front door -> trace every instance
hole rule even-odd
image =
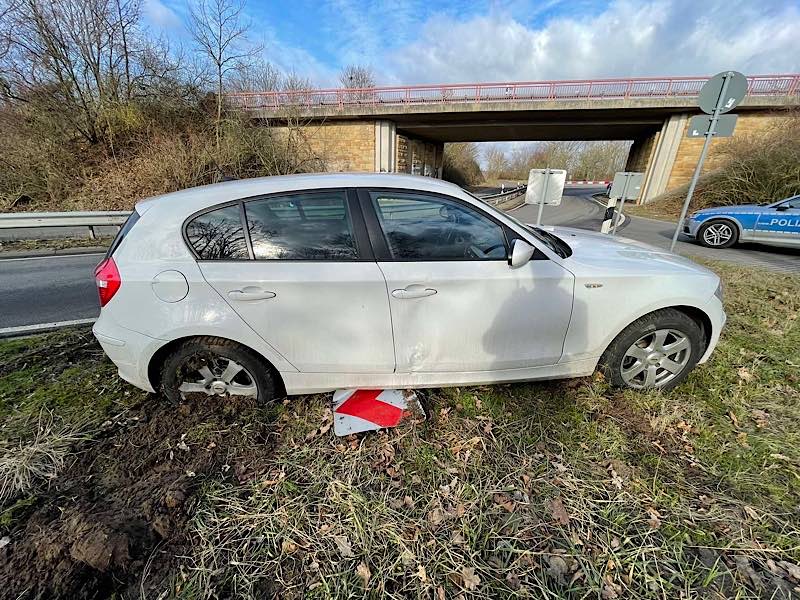
[[[374,243],[380,266],[388,285],[398,373],[411,372],[458,372],[502,370],[554,364],[560,359],[572,309],[574,276],[559,265],[541,255],[517,270],[508,265],[509,249],[503,225],[467,202],[432,193],[373,190],[362,194],[362,208],[375,211],[366,217],[383,232],[384,250]]]
[[[389,306],[384,278],[373,258],[364,232],[361,239],[355,231],[365,231],[356,199],[349,200],[345,190],[319,190],[307,192],[273,195],[245,201],[202,214],[187,225],[187,239],[198,254],[200,268],[205,278],[249,326],[301,372],[346,373],[392,373],[395,366]]]
[[[759,215],[754,234],[753,241],[785,246],[800,246],[800,195],[784,201],[766,210]]]

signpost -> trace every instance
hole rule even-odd
[[[539,208],[537,217],[536,226],[541,225],[541,221],[544,204],[555,206],[560,205],[564,187],[566,180],[566,171],[561,169],[550,169],[549,167],[544,169],[531,169],[529,173],[529,178],[525,198],[525,204],[538,204]]]
[[[643,173],[639,172],[616,172],[609,195],[609,199],[600,233],[607,233],[616,234],[617,228],[624,205],[626,200],[634,200],[638,198],[643,180]],[[616,210],[617,200],[620,200],[619,211]]]
[[[725,115],[731,110],[737,106],[747,93],[747,81],[744,75],[735,71],[725,71],[716,75],[706,82],[700,92],[698,102],[700,109],[711,117],[697,116],[692,119],[688,133],[688,137],[705,137],[699,160],[690,183],[689,189],[670,245],[670,251],[673,251],[685,218],[713,137],[717,135],[731,135],[736,122],[735,115]]]

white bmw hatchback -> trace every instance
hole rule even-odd
[[[279,395],[321,392],[344,388],[410,388],[578,377],[591,374],[599,365],[614,386],[670,388],[681,382],[698,362],[704,362],[714,349],[725,321],[719,279],[714,273],[674,254],[635,242],[578,230],[530,227],[449,183],[430,178],[385,174],[318,174],[243,180],[189,189],[140,202],[95,272],[102,310],[93,332],[126,381],[176,400],[188,394],[241,395],[267,400]]]

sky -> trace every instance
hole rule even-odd
[[[308,77],[319,87],[336,87],[339,71],[348,64],[368,65],[374,72],[379,85],[597,78],[601,77],[705,75],[732,68],[748,74],[795,73],[800,71],[800,0],[658,0],[638,2],[627,0],[515,0],[487,2],[416,0],[248,0],[245,14],[252,24],[250,41],[263,47],[263,58],[284,70]],[[144,0],[144,14],[147,25],[172,40],[189,40],[186,30],[187,0]]]

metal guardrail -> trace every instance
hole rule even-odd
[[[92,238],[96,238],[94,228],[104,226],[119,226],[123,225],[131,213],[124,211],[86,211],[84,212],[51,212],[29,213],[0,213],[0,230],[7,229],[33,228],[40,227],[87,227]]]
[[[695,98],[709,77],[665,77],[661,78],[642,78],[484,83],[426,85],[391,87],[321,89],[227,93],[226,97],[233,106],[242,110],[275,109],[285,106],[322,107],[342,108],[346,106],[373,105],[443,104],[499,102],[537,102],[553,100],[671,98]],[[775,75],[758,75],[748,77],[748,96],[800,96],[800,74],[779,74]]]
[[[527,184],[524,184],[515,188],[498,193],[478,197],[482,200],[493,206],[496,206],[506,200],[512,199],[525,193],[527,188]]]

